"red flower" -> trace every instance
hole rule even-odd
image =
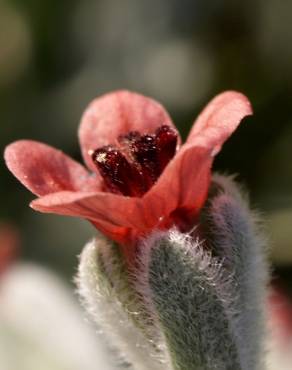
[[[126,91],[118,91],[101,97],[93,101],[83,115],[79,131],[79,137],[84,160],[91,172],[60,151],[41,143],[25,140],[18,141],[6,147],[5,156],[7,166],[26,187],[39,197],[30,204],[33,209],[43,212],[82,217],[88,220],[112,239],[124,245],[132,244],[140,237],[148,233],[155,228],[164,229],[174,224],[184,230],[194,225],[197,216],[205,201],[210,181],[210,171],[214,156],[219,152],[223,143],[237,127],[243,117],[252,113],[250,103],[244,95],[232,91],[224,92],[213,99],[197,119],[185,144],[180,147],[180,139],[168,114],[161,105],[149,98]]]

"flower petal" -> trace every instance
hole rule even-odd
[[[252,114],[252,108],[248,99],[241,93],[233,91],[227,91],[216,96],[204,109],[195,122],[187,140],[188,144],[200,146],[213,149],[213,155],[216,155],[220,150],[222,145],[237,127],[242,119],[246,116]]]
[[[145,96],[127,91],[119,91],[102,96],[94,100],[86,110],[82,118],[79,130],[79,136],[83,157],[89,168],[96,171],[95,165],[93,164],[90,153],[96,149],[105,145],[114,144],[119,135],[125,134],[130,131],[138,131],[142,133],[151,133],[158,127],[162,125],[168,125],[175,128],[170,117],[163,107],[157,102]]]
[[[34,141],[26,140],[21,140],[13,143],[6,147],[4,155],[6,163],[9,169],[19,180],[25,186],[36,195],[40,196],[64,190],[68,190],[75,191],[83,189],[85,191],[97,191],[99,187],[97,179],[90,175],[84,167],[60,151],[45,144]]]
[[[203,205],[207,195],[210,178],[210,169],[213,158],[208,150],[185,145],[172,161],[168,165],[156,184],[142,198],[128,197],[102,192],[80,192],[64,191],[47,195],[33,201],[30,206],[35,210],[47,213],[53,213],[84,218],[89,220],[100,230],[116,241],[124,243],[131,242],[131,238],[135,239],[148,233],[155,228],[164,228],[172,212],[178,209],[184,209],[186,216],[197,214]]]
[[[210,172],[213,159],[209,150],[205,148],[185,144],[175,157],[168,165],[156,183],[143,198],[144,208],[148,208],[151,213],[152,220],[156,220],[163,225],[165,219],[171,217],[171,213],[175,211],[182,211],[186,218],[196,216],[206,200],[210,181]]]
[[[35,210],[45,213],[53,213],[61,215],[71,216],[84,218],[88,220],[101,232],[110,237],[110,238],[119,242],[125,242],[129,233],[128,228],[117,225],[110,220],[103,212],[99,212],[92,207],[92,200],[96,194],[64,191],[62,192],[54,193],[37,199],[31,202],[30,206]]]
[[[47,213],[54,213],[85,218],[95,223],[106,223],[121,227],[127,227],[143,231],[145,228],[144,220],[140,215],[139,208],[140,198],[128,197],[116,195],[111,193],[99,192],[83,192],[61,191],[61,192],[50,194],[35,200],[31,203],[31,207],[36,210]]]

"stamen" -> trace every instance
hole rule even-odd
[[[120,135],[117,140],[118,144],[121,149],[123,153],[130,162],[135,162],[135,158],[133,155],[133,143],[138,140],[141,136],[139,132],[135,131],[131,131],[124,135]]]
[[[156,143],[155,137],[151,135],[143,135],[138,139],[134,141],[131,145],[131,150],[136,162],[141,166],[141,170],[147,183],[149,188],[150,188],[160,175],[158,163],[158,149]]]
[[[158,160],[160,168],[160,173],[162,172],[170,160],[172,159],[175,154],[177,146],[177,139],[178,137],[176,132],[170,127],[166,125],[164,125],[159,127],[156,131],[156,144],[159,149],[158,156]]]
[[[92,158],[104,180],[106,188],[112,192],[129,196],[135,196],[140,197],[151,188],[151,186],[155,183],[165,167],[175,154],[177,143],[177,132],[168,126],[164,125],[157,129],[155,133],[151,135],[147,134],[143,135],[136,131],[132,131],[124,135],[119,136],[117,140],[118,147],[110,146],[106,146],[98,149],[92,154]]]
[[[143,181],[143,177],[135,167],[129,163],[122,153],[114,147],[110,146],[106,146],[96,150],[93,154],[92,158],[103,178],[106,186],[111,192],[128,196],[142,196],[146,190]]]

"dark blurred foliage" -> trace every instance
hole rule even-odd
[[[247,119],[227,143],[215,162],[215,170],[236,174],[249,190],[253,205],[265,214],[271,239],[273,260],[277,266],[286,265],[285,276],[289,276],[289,267],[292,262],[292,109],[291,101],[292,93],[292,29],[291,25],[292,3],[273,0],[220,1],[190,0],[139,1],[127,0],[120,2],[112,0],[42,0],[1,0],[0,5],[0,89],[1,151],[9,143],[20,138],[29,138],[46,142],[62,149],[77,159],[81,159],[77,139],[78,122],[85,107],[95,96],[119,88],[126,88],[152,96],[165,105],[185,137],[193,120],[209,99],[222,90],[237,89],[246,94],[253,103],[255,115]],[[82,221],[35,213],[26,206],[33,197],[7,170],[1,160],[1,219],[19,226],[23,239],[23,258],[36,260],[71,276],[77,263],[75,256],[94,231]]]

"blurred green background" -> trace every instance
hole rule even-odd
[[[246,94],[253,103],[255,115],[247,120],[226,144],[215,162],[215,169],[223,172],[239,174],[238,178],[248,187],[253,206],[261,211],[266,219],[267,233],[270,239],[271,253],[277,276],[284,277],[286,282],[290,282],[292,261],[292,127],[292,28],[291,24],[292,2],[272,0],[221,1],[217,0],[164,0],[160,1],[68,0],[0,0],[0,144],[2,153],[7,144],[17,139],[28,138],[46,142],[61,149],[81,161],[77,137],[77,128],[82,113],[88,103],[96,96],[115,89],[126,88],[151,96],[163,103],[185,137],[193,120],[205,104],[219,91],[236,88]],[[37,214],[27,206],[33,197],[7,170],[2,159],[0,164],[1,182],[0,202],[1,206],[0,221],[14,224],[21,233],[21,258],[35,261],[48,266],[70,280],[77,266],[76,256],[94,231],[90,225],[80,220],[51,215]]]

